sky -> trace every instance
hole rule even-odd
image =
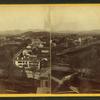
[[[36,6],[32,5],[3,5],[1,6],[0,7],[0,31],[13,30],[30,30],[28,29],[37,30],[46,30],[59,32],[60,31],[84,31],[91,30],[100,29],[100,6],[88,6],[90,5],[78,6],[72,5],[66,6],[62,5],[64,6],[59,5],[53,6],[46,6],[40,5]],[[51,23],[50,24],[50,25],[47,24]],[[49,12],[50,10],[50,14]]]
[[[43,30],[47,28],[46,26],[45,28],[45,20],[47,19],[46,16],[47,18],[48,7],[44,6],[46,7],[40,6],[31,6],[33,5],[27,6],[22,5],[24,6],[15,5],[9,6],[5,5],[7,6],[0,6],[0,31],[13,30],[24,30],[31,29],[35,30],[33,29],[38,29]]]
[[[54,31],[83,31],[96,30],[100,29],[100,5],[98,6],[90,6],[86,5],[88,6],[84,5],[83,6],[79,5],[81,6],[62,6],[56,7],[58,6],[52,7],[51,17],[52,27],[53,32]]]

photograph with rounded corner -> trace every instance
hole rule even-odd
[[[0,94],[18,94],[47,93],[47,94],[50,93],[50,33],[48,27],[48,9],[49,8],[40,6],[24,5],[1,5],[0,8]]]
[[[68,94],[91,93],[100,93],[100,5],[77,5],[73,4],[75,5],[61,6],[55,6],[51,8],[51,38],[52,42],[51,47],[51,92],[55,94]]]

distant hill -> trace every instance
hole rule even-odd
[[[56,32],[52,32],[52,35],[57,34],[57,35],[61,35],[74,34],[80,34],[85,35],[83,34],[87,35],[85,34],[95,35],[93,34],[98,35],[100,35],[100,30],[91,30],[89,31],[68,31]]]
[[[38,30],[40,31],[32,30],[26,30],[28,31],[24,30],[9,30],[5,31],[0,31],[0,35],[3,36],[17,36],[30,37],[38,37],[36,36],[40,37],[45,35],[46,36],[50,35],[49,34],[49,32],[45,31]]]
[[[28,31],[23,33],[20,35],[27,36],[36,36],[47,35],[45,36],[49,35],[49,32],[44,31],[38,32],[30,31]]]
[[[4,36],[2,35],[6,36],[5,35],[7,36],[12,35],[17,35],[22,33],[26,31],[20,30],[8,30],[6,31],[0,31],[0,35]]]
[[[26,36],[33,36],[31,37],[35,36],[33,37],[38,36],[40,37],[41,35],[45,36],[44,35],[48,36],[46,35],[50,34],[50,32],[41,30],[9,30],[5,31],[0,31],[0,35],[5,36],[14,36],[12,35],[17,36],[15,35],[23,36],[21,35]],[[74,34],[84,34],[82,35],[86,34],[84,35],[89,34],[94,34],[99,35],[100,34],[100,30],[92,30],[88,31],[62,31],[56,32],[52,32],[52,35],[56,34],[54,35],[58,34],[56,35],[61,35]]]

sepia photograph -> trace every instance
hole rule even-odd
[[[100,93],[100,6],[96,6],[94,5],[91,6],[87,5],[70,5],[68,6],[56,6],[52,7],[51,14],[51,24],[52,28],[51,37],[52,42],[51,47],[51,79],[52,81],[51,88],[52,86],[51,91],[52,93],[61,94],[86,93]]]
[[[18,94],[23,93],[21,94],[44,93],[50,93],[50,35],[48,27],[48,9],[47,7],[39,6],[11,5],[10,6],[6,5],[2,5],[1,7],[0,5],[0,94],[6,94],[4,93],[11,94]]]
[[[93,94],[100,93],[100,5],[0,5],[0,94],[48,94],[52,96],[52,94],[67,94],[82,94],[86,93]]]

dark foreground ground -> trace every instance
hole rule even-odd
[[[4,79],[0,79],[0,94],[5,93],[12,93],[10,94],[15,93],[36,93],[37,88],[34,83],[34,81],[30,82],[26,81],[28,82],[17,81]]]

